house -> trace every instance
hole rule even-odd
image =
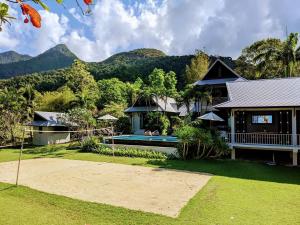
[[[179,109],[175,100],[175,99],[169,97],[163,98],[158,98],[153,96],[148,100],[142,97],[137,100],[131,107],[127,108],[124,112],[128,115],[130,116],[131,120],[132,132],[136,134],[144,134],[147,117],[146,118],[147,113],[152,112],[160,112],[164,113],[168,116],[175,116],[180,114]]]
[[[61,118],[62,118],[64,114],[63,113],[53,112],[43,112],[37,111],[34,113],[34,117],[33,121],[28,125],[33,127],[33,144],[41,146],[42,145],[54,144],[58,144],[70,142],[70,134],[68,126],[67,126],[62,122]]]
[[[234,82],[243,81],[247,80],[243,78],[238,74],[230,67],[220,59],[218,57],[207,71],[202,80],[200,80],[194,83],[194,91],[200,93],[207,92],[211,97],[211,102],[205,101],[199,97],[195,102],[194,110],[193,112],[200,116],[208,111],[212,111],[214,110],[212,106],[224,102],[228,100],[228,94],[226,86],[226,82]]]
[[[236,158],[236,150],[250,149],[261,150],[284,151],[290,153],[293,165],[298,165],[298,154],[300,147],[300,78],[285,78],[283,79],[255,80],[251,81],[229,82],[226,85],[229,99],[226,102],[213,106],[217,109],[230,113],[229,140],[230,147],[232,148],[232,159]]]
[[[210,102],[203,101],[200,97],[192,102],[189,106],[184,105],[178,106],[179,104],[172,98],[159,98],[153,97],[149,100],[141,98],[131,107],[125,110],[125,113],[129,115],[131,119],[132,129],[133,133],[138,134],[143,134],[145,129],[144,125],[146,121],[146,116],[148,112],[159,112],[166,113],[167,116],[171,116],[176,115],[182,117],[187,116],[190,112],[195,118],[209,111],[218,111],[212,106],[214,105],[228,100],[228,96],[226,86],[226,82],[230,82],[245,81],[245,79],[235,72],[229,65],[232,60],[231,58],[226,58],[227,64],[219,58],[216,58],[201,81],[194,82],[194,92],[206,92],[212,97],[212,101]],[[223,111],[215,112],[221,117],[227,118],[227,114],[223,115]],[[220,124],[225,131],[227,124],[226,118],[224,124]]]

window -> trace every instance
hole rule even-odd
[[[273,115],[253,115],[252,118],[252,123],[255,124],[272,124],[273,117],[271,116]]]

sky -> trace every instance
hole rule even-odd
[[[17,18],[10,26],[5,26],[0,34],[0,52],[11,50],[35,56],[58,44],[63,43],[82,60],[89,61],[101,61],[116,53],[141,48],[155,48],[163,51],[169,55],[177,55],[194,54],[196,49],[204,50],[208,53],[214,55],[229,56],[233,58],[238,57],[242,49],[255,41],[265,38],[272,37],[284,39],[287,32],[300,32],[300,1],[296,0],[138,0],[94,0],[91,16],[83,16],[73,0],[65,0],[65,7],[56,4],[54,0],[44,0],[51,8],[50,13],[37,7],[42,17],[42,28],[38,29],[23,23],[24,19],[17,4],[13,4],[9,13]]]

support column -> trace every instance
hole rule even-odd
[[[293,146],[297,146],[297,132],[296,123],[297,125],[296,120],[296,112],[295,108],[293,108],[292,113],[292,144]]]
[[[231,151],[231,159],[234,160],[236,159],[236,152],[234,148],[232,146]]]
[[[293,149],[293,166],[297,166],[298,164],[298,149]]]
[[[234,146],[235,140],[235,122],[234,111],[235,110],[231,109],[231,120],[230,118],[231,126],[231,146],[230,144],[231,148],[231,159],[234,160],[236,159]]]
[[[235,122],[234,111],[235,110],[231,109],[231,120],[230,118],[231,126],[231,146],[232,144],[232,147],[235,142]]]

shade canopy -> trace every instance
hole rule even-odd
[[[111,115],[107,114],[107,115],[102,116],[97,119],[101,120],[105,120],[109,121],[118,120],[117,118]]]
[[[205,114],[197,118],[204,120],[214,121],[218,121],[223,122],[224,120],[220,117],[214,113],[212,112]]]

